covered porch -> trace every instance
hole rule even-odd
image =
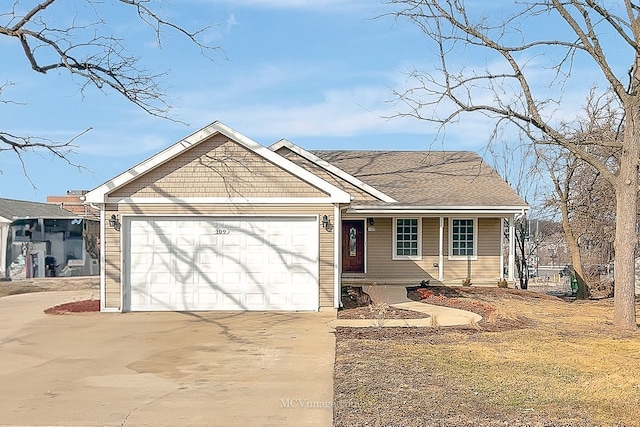
[[[359,212],[359,216],[351,212],[345,212],[340,221],[338,242],[339,276],[341,286],[397,286],[401,287],[427,285],[436,286],[440,285],[459,286],[468,278],[474,286],[497,286],[499,280],[505,279],[513,284],[515,276],[515,214],[475,212],[462,215],[458,212],[446,215],[423,212],[396,212],[392,215],[370,212]]]

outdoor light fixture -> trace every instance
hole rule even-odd
[[[373,227],[374,225],[375,227],[375,219],[373,217],[369,217],[371,218],[368,218],[368,222],[369,226]]]
[[[327,229],[331,226],[330,221],[328,215],[323,215],[322,220],[322,226],[325,230],[329,231],[331,231]]]
[[[112,214],[109,220],[109,226],[117,231],[119,231],[121,226],[121,224],[119,220],[115,214]]]

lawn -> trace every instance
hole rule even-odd
[[[463,328],[372,328],[364,330],[341,328],[336,331],[335,397],[334,426],[640,426],[640,332],[626,333],[616,331],[612,326],[613,304],[611,300],[569,302],[528,292],[473,289],[473,291],[447,292],[445,298],[436,294],[432,301],[466,308],[481,307],[486,320]]]

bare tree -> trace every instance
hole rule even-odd
[[[623,0],[619,6],[611,5],[604,6],[595,0],[564,0],[513,1],[509,8],[513,13],[503,16],[500,12],[484,15],[478,7],[467,7],[464,0],[387,0],[395,8],[393,15],[415,23],[435,46],[437,66],[432,70],[411,72],[415,86],[397,93],[398,99],[409,109],[398,113],[445,126],[461,118],[466,113],[480,113],[495,123],[497,133],[513,127],[537,144],[559,145],[595,168],[614,189],[616,199],[615,276],[614,326],[624,329],[636,329],[634,261],[636,241],[636,204],[638,189],[638,162],[640,150],[640,6],[629,0]],[[562,104],[567,88],[576,89],[584,85],[586,73],[574,72],[579,60],[588,61],[590,68],[614,95],[624,113],[623,136],[620,140],[592,140],[586,135],[580,139],[578,129],[569,133],[567,126],[573,106]],[[590,151],[594,145],[622,150],[617,168],[613,169]],[[468,58],[474,53],[485,60],[485,66],[468,66]],[[614,57],[626,60],[626,70],[617,69],[611,65]]]
[[[591,274],[593,269],[584,269],[584,259],[590,264],[599,264],[608,263],[612,256],[610,247],[615,231],[615,196],[612,188],[599,171],[563,147],[555,146],[542,146],[537,150],[540,160],[545,163],[554,186],[554,191],[547,199],[547,205],[556,208],[560,211],[567,244],[571,254],[574,276],[578,283],[578,298],[588,298],[589,288],[599,278],[599,274]],[[583,116],[578,124],[573,123],[568,133],[573,139],[600,141],[620,141],[622,133],[621,127],[623,116],[614,96],[609,92],[599,96],[593,88],[588,97]],[[585,148],[614,174],[618,167],[620,154],[619,148],[593,145]]]
[[[55,71],[70,74],[80,86],[82,93],[89,87],[116,92],[151,115],[168,118],[170,105],[159,82],[164,73],[147,70],[136,55],[128,51],[126,40],[117,34],[116,23],[106,21],[107,11],[134,17],[147,27],[155,39],[158,46],[162,45],[163,36],[167,31],[177,33],[190,41],[205,55],[212,59],[219,48],[207,45],[201,39],[211,24],[191,31],[163,17],[160,10],[161,0],[116,0],[112,2],[104,2],[100,0],[34,0],[16,1],[0,7],[0,38],[12,40],[19,45],[33,71],[44,74]],[[31,150],[45,150],[71,163],[68,156],[73,151],[75,138],[67,141],[54,141],[33,135],[16,135],[0,128],[0,151],[10,151],[16,154],[24,166],[22,153]],[[0,84],[0,97],[11,83]]]

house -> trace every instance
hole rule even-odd
[[[85,194],[85,202],[101,208],[101,302],[103,311],[206,310],[312,310],[340,306],[341,286],[379,283],[417,285],[424,281],[459,285],[467,276],[475,284],[496,285],[506,265],[513,280],[514,240],[505,243],[504,235],[513,236],[513,219],[527,210],[527,205],[478,155],[469,152],[307,151],[285,140],[266,148],[221,123],[216,121]],[[505,261],[505,249],[511,249]]]
[[[82,198],[89,190],[68,190],[65,196],[47,196],[47,203],[56,204],[62,208],[84,218],[99,219],[99,209],[84,203]]]
[[[98,221],[85,219],[54,204],[0,198],[0,277],[5,279],[18,278],[32,278],[62,275],[86,275],[99,274],[97,246],[97,237],[90,238],[98,233]]]

